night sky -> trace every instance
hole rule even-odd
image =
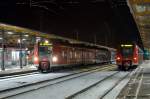
[[[16,25],[24,27],[29,28],[43,32],[56,34],[60,36],[67,37],[75,39],[77,39],[77,38],[82,41],[86,41],[94,43],[94,38],[96,38],[96,42],[99,44],[108,46],[113,47],[117,47],[119,44],[129,42],[137,42],[138,44],[142,44],[139,35],[136,25],[127,5],[126,0],[71,0],[18,0],[1,0],[0,3],[0,22],[8,23],[9,24]]]

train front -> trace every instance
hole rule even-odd
[[[52,51],[52,43],[51,45],[48,41],[44,41],[46,42],[38,43],[37,50],[38,51],[36,56],[35,54],[34,60],[35,64],[38,64],[38,70],[43,71],[41,72],[46,72],[50,70],[50,63]]]
[[[117,54],[116,61],[117,64],[119,69],[122,70],[122,69],[125,70],[129,69],[130,67],[138,64],[138,49],[137,45],[129,44],[130,45],[126,44],[122,44],[118,50]]]

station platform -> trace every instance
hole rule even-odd
[[[22,74],[34,72],[38,71],[36,70],[38,69],[34,66],[26,66],[21,69],[19,67],[17,68],[11,68],[3,70],[0,70],[0,77],[7,76],[17,75]]]
[[[138,71],[131,77],[131,79],[124,89],[123,89],[118,97],[118,99],[123,99],[121,98],[126,99],[150,99],[150,60],[146,60],[142,65],[138,67]]]

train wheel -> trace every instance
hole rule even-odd
[[[44,72],[49,72],[50,70],[50,63],[46,61],[47,62],[43,61],[45,62],[40,62],[39,67],[40,67],[40,71],[43,73]]]
[[[129,66],[124,66],[124,70],[126,71],[129,70]]]

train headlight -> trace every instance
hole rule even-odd
[[[53,56],[52,60],[53,62],[57,62],[58,60],[59,59],[55,56]]]
[[[38,61],[38,57],[34,57],[34,61],[37,62]]]
[[[134,56],[134,60],[137,60],[136,56],[135,58]]]
[[[117,60],[120,60],[122,58],[118,57],[117,56]]]

